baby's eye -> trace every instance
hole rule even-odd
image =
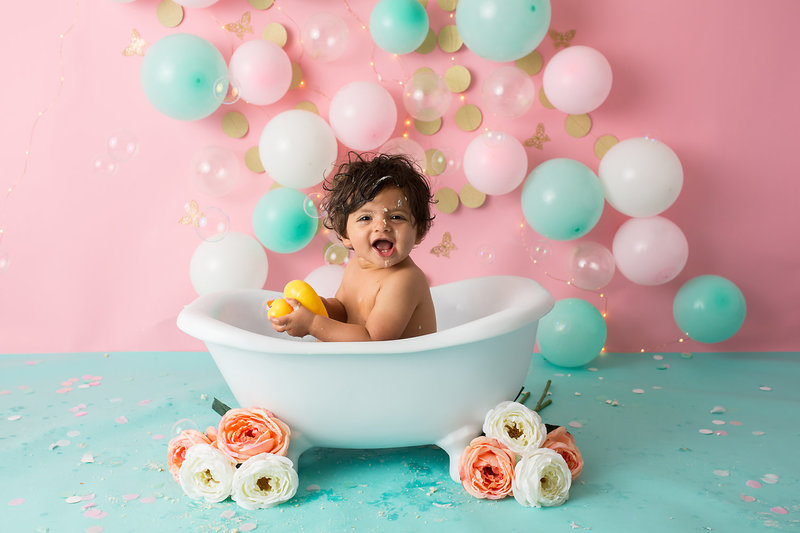
[[[358,216],[357,221],[361,222],[362,221],[367,221],[371,220],[371,217],[368,215],[363,215],[359,217]]]
[[[397,215],[392,215],[391,219],[394,220],[406,220],[406,217],[402,215],[399,215],[395,214]]]

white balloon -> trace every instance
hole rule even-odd
[[[195,8],[204,8],[214,4],[218,2],[218,0],[175,0],[176,3],[184,7]]]
[[[598,176],[603,186],[606,199],[611,206],[622,213],[632,217],[649,217],[659,214],[665,210],[677,199],[683,184],[683,169],[678,156],[666,145],[656,140],[647,138],[631,138],[618,143],[608,150],[599,165]]]
[[[345,268],[343,265],[326,264],[315,269],[306,276],[305,281],[312,286],[319,296],[324,297],[334,297],[341,283]]]
[[[299,189],[307,188],[319,184],[332,169],[337,157],[338,145],[333,131],[326,121],[317,114],[305,110],[293,109],[278,114],[265,125],[259,141],[259,155],[265,170],[272,178],[283,186]]]
[[[197,247],[190,262],[190,274],[191,282],[198,295],[225,290],[245,288],[263,288],[268,272],[268,262],[265,250],[255,238],[242,233],[230,232],[222,240],[212,241],[206,240]]]

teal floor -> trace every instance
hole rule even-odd
[[[326,531],[546,532],[584,530],[596,532],[800,531],[800,388],[800,353],[605,355],[581,369],[558,369],[535,355],[525,386],[535,397],[549,378],[552,404],[540,413],[549,424],[569,425],[585,458],[585,467],[563,507],[538,509],[522,507],[512,498],[494,502],[473,499],[447,476],[447,454],[433,446],[383,450],[312,449],[300,457],[300,489],[292,501],[268,510],[246,511],[231,501],[203,505],[187,499],[166,470],[166,444],[178,428],[215,426],[219,418],[210,407],[215,396],[231,406],[236,404],[207,352],[16,355],[0,355],[0,531],[7,532],[306,532]]]

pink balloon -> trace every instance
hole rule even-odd
[[[464,152],[463,159],[463,168],[467,179],[477,190],[490,195],[500,195],[508,193],[515,189],[525,179],[528,164],[527,155],[523,146],[515,137],[502,132],[491,131],[480,135],[471,141]]]
[[[233,52],[229,64],[229,71],[231,82],[238,90],[241,98],[250,103],[257,105],[267,105],[278,101],[285,95],[291,85],[292,75],[291,61],[284,50],[273,42],[261,39],[244,42]]]
[[[688,242],[680,228],[668,219],[658,216],[644,218],[633,218],[625,222],[617,231],[613,240],[612,248],[617,267],[622,274],[632,282],[642,285],[659,285],[674,279],[682,270],[688,258]]]
[[[556,109],[569,114],[584,114],[596,109],[604,102],[610,91],[612,83],[612,71],[607,59],[597,50],[584,46],[571,46],[555,54],[546,66],[543,75],[543,88],[548,100]]]
[[[343,265],[327,264],[317,268],[312,271],[305,277],[305,281],[315,289],[315,292],[322,297],[334,297],[341,283],[345,268]]]
[[[597,290],[607,285],[613,277],[615,270],[615,262],[614,257],[607,247],[595,242],[588,241],[577,244],[569,258],[568,270],[572,283],[579,288],[589,290]]]
[[[397,111],[395,103],[388,91],[376,82],[356,81],[342,87],[334,96],[331,102],[329,112],[329,121],[337,138],[345,145],[355,150],[373,150],[388,140],[395,129],[397,117]]]

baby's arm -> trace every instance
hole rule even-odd
[[[429,289],[422,273],[405,270],[385,278],[376,297],[375,304],[368,317],[365,325],[351,324],[337,320],[336,304],[341,305],[337,299],[332,307],[335,314],[331,314],[332,318],[324,317],[313,313],[294,300],[286,300],[295,310],[290,314],[272,319],[275,331],[285,331],[294,336],[303,336],[309,333],[321,341],[350,341],[391,340],[400,338],[405,330],[412,315],[420,301],[422,292]],[[326,308],[331,299],[325,299]]]

